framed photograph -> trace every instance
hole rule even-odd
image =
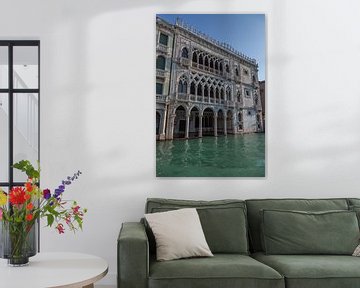
[[[156,19],[156,177],[265,177],[265,14],[157,14]]]

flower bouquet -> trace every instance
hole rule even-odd
[[[86,209],[82,209],[75,201],[68,201],[63,199],[63,193],[68,185],[69,185],[81,175],[80,170],[62,181],[60,185],[52,192],[48,189],[41,190],[38,185],[40,177],[40,168],[35,169],[28,160],[23,160],[13,165],[13,167],[20,170],[26,174],[28,178],[23,187],[12,187],[7,195],[0,187],[0,222],[1,226],[0,251],[0,257],[8,259],[8,264],[16,266],[28,264],[29,257],[36,255],[36,224],[39,218],[45,218],[47,222],[47,226],[55,228],[59,234],[65,233],[65,226],[71,231],[82,229],[83,219]]]

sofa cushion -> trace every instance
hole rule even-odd
[[[251,256],[261,262],[273,268],[285,277],[286,288],[316,288],[320,287],[335,288],[356,288],[360,287],[360,258],[351,256],[335,255],[266,255],[263,253],[256,253]]]
[[[153,199],[147,199],[146,213],[150,213],[163,212],[176,209],[185,208],[197,208],[204,234],[210,249],[213,253],[233,253],[248,254],[247,220],[247,216],[245,202],[240,200],[228,200],[206,201],[179,200],[167,199]],[[150,242],[152,242],[153,237],[148,230]]]
[[[360,198],[349,198],[347,199],[348,203],[348,206],[360,206]]]
[[[204,259],[204,258],[183,259],[174,261],[158,262],[154,260],[150,261],[149,274],[149,288],[213,288],[233,288],[237,287],[276,288],[284,288],[284,279],[277,271],[245,255],[225,254],[215,254],[214,257]]]
[[[357,217],[355,212],[346,210],[338,211],[311,212],[276,210],[262,210],[262,230],[264,249],[267,254],[327,254],[352,255],[359,242],[359,236],[360,236]]]
[[[156,240],[157,248],[156,256],[158,261],[172,260],[181,258],[213,256],[209,248],[205,238],[197,211],[194,207],[165,212],[145,214],[145,217],[154,234]]]
[[[246,204],[247,208],[250,240],[252,251],[262,251],[261,238],[261,232],[260,228],[261,218],[260,210],[267,209],[291,210],[308,211],[316,211],[339,210],[348,210],[347,199],[255,199],[253,200],[246,200]]]
[[[354,211],[355,212],[357,216],[359,228],[360,226],[360,204],[359,206],[351,205],[349,208],[350,211]]]

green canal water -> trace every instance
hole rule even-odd
[[[265,177],[265,134],[261,133],[255,134],[233,135],[214,137],[206,137],[197,139],[183,140],[161,141],[156,141],[156,176],[161,177]]]

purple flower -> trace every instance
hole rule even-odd
[[[55,189],[54,193],[54,197],[59,200],[60,196],[65,190],[67,185],[71,185],[72,181],[76,180],[82,173],[79,169],[72,177],[70,176],[67,177],[66,180],[62,180],[61,185],[59,185],[57,189]]]
[[[46,200],[50,198],[51,197],[51,193],[49,189],[44,189],[43,192],[43,196]]]
[[[59,189],[55,189],[54,196],[55,198],[59,198],[59,197],[64,191],[65,190]]]

